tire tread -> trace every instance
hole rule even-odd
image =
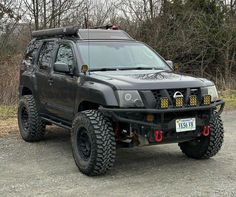
[[[37,107],[33,96],[31,95],[24,95],[20,100],[20,104],[21,104],[25,105],[28,111],[29,115],[29,130],[27,136],[22,134],[22,128],[19,126],[22,138],[26,141],[29,142],[39,141],[39,140],[43,139],[43,138],[45,134],[45,124],[39,116]],[[19,115],[20,111],[18,109],[18,120],[20,116]],[[19,119],[18,121],[20,121]],[[19,124],[20,126],[20,123]]]
[[[90,163],[89,170],[80,169],[82,172],[90,176],[98,175],[103,174],[112,167],[115,161],[116,149],[115,137],[111,123],[101,112],[94,110],[88,110],[78,113],[77,115],[73,122],[72,128],[72,132],[75,132],[77,125],[78,121],[80,121],[80,117],[82,116],[89,121],[89,123],[94,132],[96,140],[95,141],[96,144],[93,144],[96,150],[96,158],[94,158],[94,162]],[[77,166],[80,168],[78,164]]]
[[[192,151],[188,145],[188,142],[180,143],[179,142],[179,146],[182,152],[186,155],[191,158],[200,159],[207,159],[216,155],[220,150],[222,146],[224,138],[224,132],[223,123],[220,116],[215,115],[212,117],[215,117],[210,120],[210,136],[208,136],[208,142],[207,146],[205,146],[201,147],[198,151],[199,151],[196,155],[196,152]]]

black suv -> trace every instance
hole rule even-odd
[[[70,130],[73,154],[75,162],[82,173],[89,175],[95,175],[102,174],[112,167],[115,160],[117,147],[130,147],[144,145],[152,145],[177,142],[181,150],[189,157],[197,159],[205,159],[214,156],[222,147],[224,130],[220,115],[224,107],[224,101],[218,99],[218,94],[215,85],[207,79],[193,77],[175,73],[171,61],[166,61],[150,47],[133,39],[125,32],[116,28],[104,29],[80,29],[76,27],[65,27],[32,32],[33,38],[26,51],[20,74],[18,120],[21,136],[27,142],[39,141],[44,137],[46,125],[54,124]]]

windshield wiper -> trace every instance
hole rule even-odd
[[[109,67],[99,68],[95,68],[89,70],[91,71],[111,71],[126,70],[164,70],[159,68],[153,67],[145,67],[139,66],[137,67],[113,67],[107,68]]]
[[[93,69],[88,70],[90,71],[110,71],[117,70],[117,68],[95,68]]]
[[[147,69],[148,70],[153,69],[157,70],[161,70],[163,69],[159,69],[155,67],[143,67],[140,66],[136,67],[122,67],[118,69],[121,70],[146,70]]]

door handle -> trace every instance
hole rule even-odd
[[[49,85],[53,85],[53,81],[54,82],[52,78],[50,78],[48,79]]]

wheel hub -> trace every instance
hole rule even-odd
[[[26,108],[27,107],[22,107],[21,114],[21,119],[22,125],[25,130],[28,130],[29,128],[29,117],[28,112]]]
[[[82,159],[83,158],[84,160],[88,160],[90,158],[91,150],[91,144],[90,139],[87,133],[87,130],[84,128],[80,128],[78,134],[77,139],[77,143],[78,151]]]

